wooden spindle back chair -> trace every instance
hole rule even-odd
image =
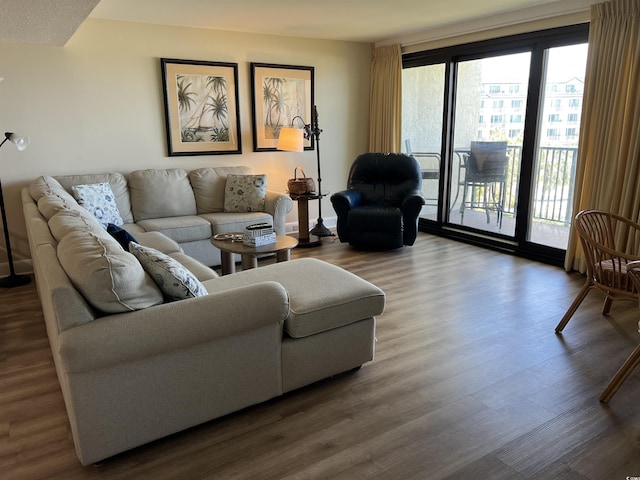
[[[606,294],[602,311],[605,315],[609,313],[613,300],[633,300],[638,301],[638,289],[631,278],[627,273],[627,266],[629,262],[640,260],[640,225],[628,219],[613,213],[597,210],[585,210],[578,213],[575,218],[575,227],[578,234],[585,257],[587,273],[585,283],[573,302],[554,330],[558,333],[562,331],[586,296],[591,289],[597,288]]]

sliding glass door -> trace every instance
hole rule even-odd
[[[528,240],[535,243],[565,250],[568,242],[569,228],[573,215],[572,209],[580,126],[584,82],[587,54],[587,43],[574,45],[545,49],[544,77],[535,153],[535,164],[532,191],[532,201],[528,221]]]
[[[453,150],[453,168],[449,188],[452,193],[449,206],[450,214],[449,222],[455,225],[465,225],[481,231],[498,233],[512,237],[515,235],[515,215],[524,128],[524,116],[529,78],[530,52],[497,56],[459,62],[455,95]]]
[[[423,192],[426,198],[426,204],[422,212],[422,217],[436,221],[439,201],[439,185],[441,162],[444,90],[445,80],[445,67],[443,63],[433,65],[428,65],[406,70],[403,75],[403,90],[415,93],[403,96],[403,124],[412,126],[404,134],[404,151],[414,156],[420,164],[422,172],[423,184]]]
[[[403,56],[403,149],[417,158],[422,168],[423,190],[427,201],[420,218],[420,229],[510,251],[557,264],[561,263],[567,243],[574,184],[587,47],[588,25],[572,26],[425,52],[418,52]]]

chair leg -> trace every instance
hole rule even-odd
[[[608,402],[614,395],[631,373],[640,363],[640,345],[638,345],[626,360],[611,380],[602,393],[599,398],[600,401],[604,403]]]
[[[466,183],[465,183],[463,187],[463,190],[461,204],[459,209],[460,217],[460,224],[463,225],[464,223],[464,213],[467,195],[467,189],[468,187]]]
[[[587,280],[587,281],[581,290],[578,294],[569,308],[561,320],[555,328],[555,332],[558,333],[562,332],[562,331],[586,296],[592,285],[591,281]]]
[[[613,300],[609,295],[607,295],[604,301],[602,312],[604,315],[608,315],[610,312],[612,306]]]

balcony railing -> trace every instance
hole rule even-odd
[[[563,226],[570,226],[572,214],[571,206],[574,190],[577,156],[577,148],[567,147],[539,147],[533,179],[533,192],[532,215],[534,221],[541,221]],[[514,215],[516,210],[521,161],[522,147],[518,146],[507,146],[507,153],[509,160],[507,171],[505,199],[503,214]],[[423,178],[438,179],[438,174],[440,157],[439,153],[417,152],[412,153],[420,162],[423,169]],[[460,162],[464,151],[456,151],[456,156]],[[434,205],[437,198],[427,198],[428,204]],[[458,199],[458,195],[454,192],[454,205]],[[458,168],[458,175],[465,174]]]
[[[571,222],[572,213],[571,204],[574,191],[577,157],[577,148],[565,147],[539,147],[533,179],[533,194],[532,215],[534,220],[550,222],[568,226]],[[509,165],[507,172],[505,205],[504,212],[508,214],[515,214],[517,199],[518,182],[520,177],[520,163],[522,150],[520,146],[508,146]]]

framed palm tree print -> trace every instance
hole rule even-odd
[[[257,63],[251,63],[253,126],[253,135],[254,151],[275,151],[280,130],[284,126],[302,127],[311,122],[311,109],[314,99],[314,67],[306,66],[298,66]],[[305,150],[313,150],[313,138],[305,140]]]
[[[165,109],[168,156],[228,154],[242,154],[238,99],[237,63],[231,63],[169,59],[161,58],[161,64]]]

